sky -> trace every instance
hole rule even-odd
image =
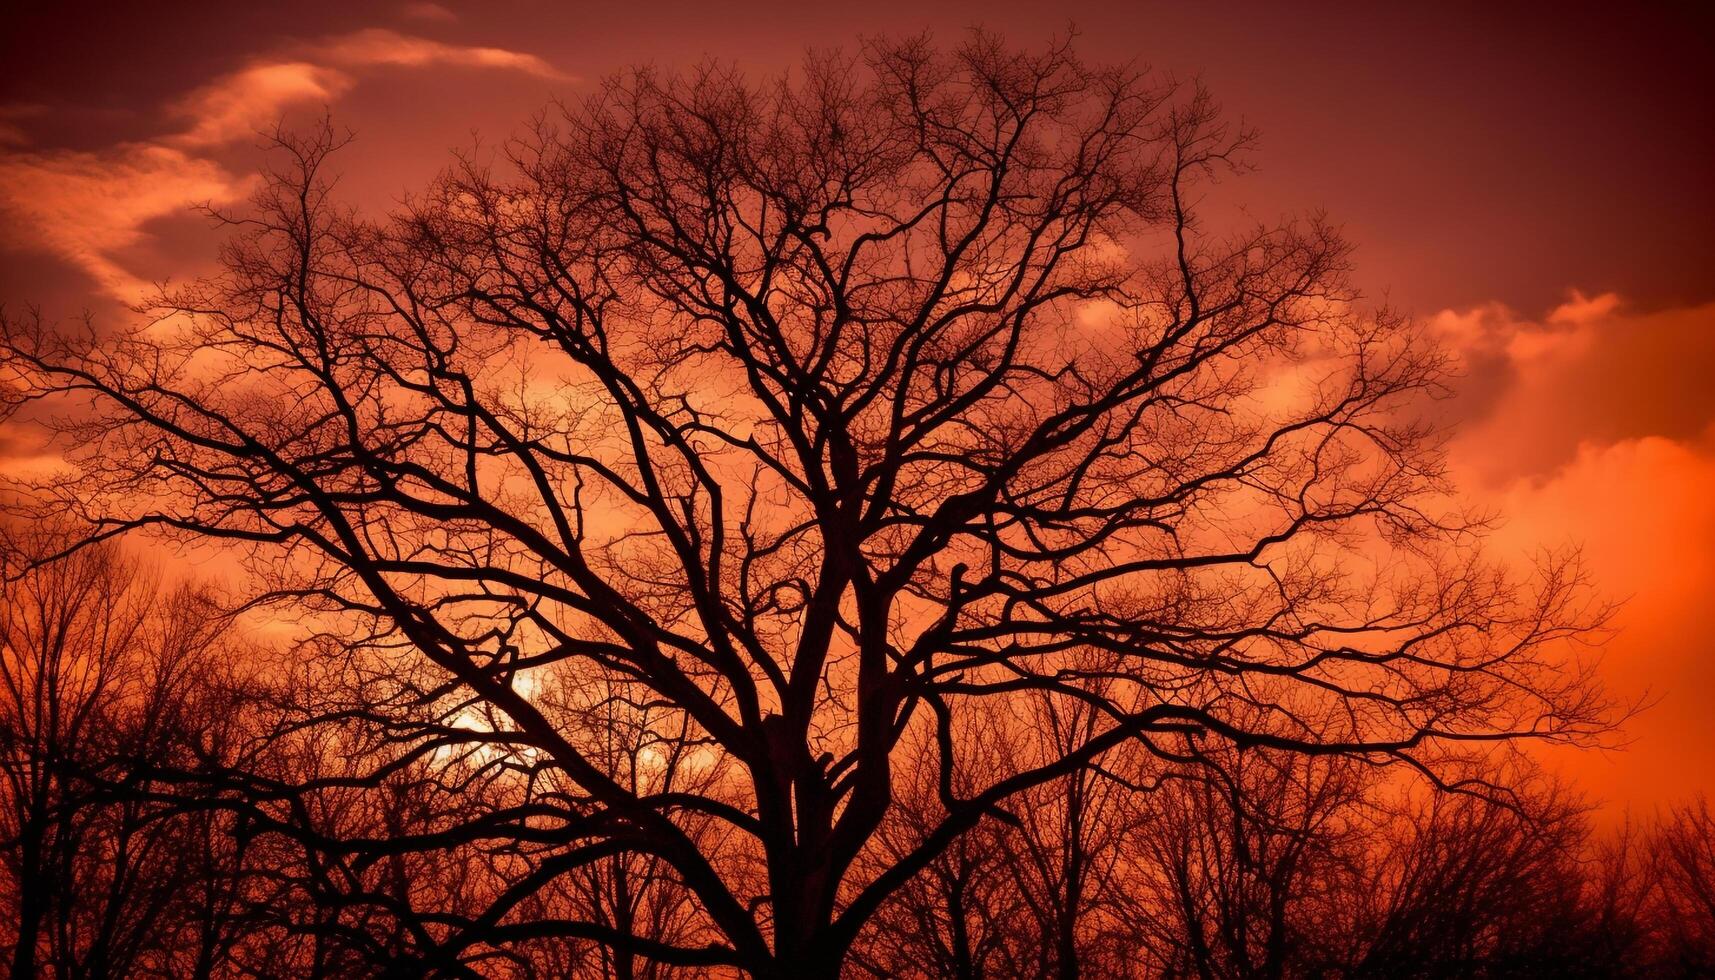
[[[346,199],[382,209],[444,167],[455,149],[503,139],[553,97],[575,97],[612,72],[641,62],[668,69],[712,56],[761,73],[789,68],[809,48],[851,47],[860,37],[928,32],[951,43],[978,24],[1026,45],[1072,29],[1085,59],[1133,62],[1207,85],[1230,113],[1261,131],[1260,150],[1234,192],[1258,218],[1325,211],[1357,246],[1358,281],[1369,299],[1411,314],[1439,335],[1462,367],[1457,396],[1448,404],[1452,466],[1467,496],[1506,515],[1494,546],[1523,555],[1542,547],[1581,546],[1603,592],[1625,602],[1602,669],[1616,696],[1654,702],[1627,727],[1625,748],[1562,762],[1594,800],[1645,811],[1715,786],[1715,632],[1706,624],[1715,589],[1715,171],[1715,4],[1614,5],[1146,3],[1087,4],[761,3],[331,2],[286,3],[8,4],[0,22],[0,302],[117,324],[149,284],[210,271],[220,236],[192,204],[240,205],[255,183],[257,130],[328,111],[358,137],[339,162]],[[23,465],[42,453],[38,433],[0,428],[0,466]]]

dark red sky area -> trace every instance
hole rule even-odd
[[[1325,208],[1357,245],[1360,283],[1436,330],[1460,360],[1466,377],[1448,411],[1456,427],[1451,460],[1473,500],[1512,515],[1495,546],[1524,553],[1543,545],[1582,543],[1604,590],[1629,600],[1605,670],[1622,697],[1654,692],[1660,704],[1632,726],[1630,750],[1576,763],[1579,778],[1599,797],[1651,805],[1683,794],[1689,772],[1715,773],[1715,732],[1705,708],[1715,697],[1715,644],[1704,620],[1715,591],[1715,59],[1715,5],[1307,4],[785,4],[369,3],[318,0],[285,4],[10,4],[0,18],[0,303],[40,302],[55,317],[87,310],[112,323],[149,282],[208,269],[217,239],[190,202],[241,203],[255,165],[254,129],[328,107],[359,139],[343,156],[343,192],[358,205],[385,206],[447,163],[449,149],[503,138],[552,96],[575,97],[606,74],[640,61],[671,69],[710,55],[769,72],[792,65],[808,47],[852,46],[862,34],[932,32],[948,44],[979,23],[1029,45],[1075,26],[1084,58],[1137,61],[1182,77],[1200,76],[1234,116],[1262,131],[1256,172],[1223,189],[1262,218]],[[51,462],[34,434],[16,426],[0,431],[0,466]]]
[[[40,144],[88,147],[151,134],[158,106],[285,43],[383,26],[438,40],[525,50],[586,81],[634,61],[673,65],[709,54],[768,69],[786,65],[810,45],[848,45],[861,33],[931,31],[950,39],[977,22],[1025,43],[1075,24],[1086,56],[1099,59],[1138,59],[1176,74],[1202,76],[1231,110],[1261,127],[1266,141],[1246,198],[1278,208],[1328,208],[1362,246],[1368,281],[1411,309],[1499,300],[1533,312],[1557,300],[1570,282],[1650,306],[1697,303],[1715,296],[1715,193],[1711,95],[1715,88],[1715,5],[1421,4],[1007,4],[841,3],[718,4],[491,2],[439,17],[430,5],[315,2],[118,4],[101,13],[81,4],[19,3],[0,32],[7,102],[43,105],[27,129]],[[471,127],[500,134],[553,86],[475,84],[427,101],[407,97],[412,80],[363,93],[367,107],[340,113],[375,136],[372,110],[422,128],[424,148],[461,142]]]

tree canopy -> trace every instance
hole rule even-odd
[[[1366,306],[1348,281],[1349,247],[1320,215],[1260,225],[1210,216],[1216,180],[1245,167],[1253,140],[1200,89],[1134,69],[1086,65],[1064,44],[1027,52],[980,34],[948,51],[920,39],[873,42],[769,80],[710,64],[683,75],[637,70],[542,114],[514,140],[470,152],[388,216],[342,206],[331,175],[344,139],[331,128],[280,137],[275,170],[249,210],[232,215],[221,275],[161,295],[149,326],[115,335],[7,313],[0,339],[8,408],[59,402],[73,472],[29,487],[32,506],[76,516],[89,530],[62,551],[140,529],[240,555],[264,605],[307,623],[279,724],[325,756],[317,769],[224,765],[204,792],[347,869],[332,908],[403,924],[381,943],[399,963],[456,973],[549,936],[591,941],[626,962],[737,967],[757,976],[834,976],[881,911],[986,825],[1024,826],[1024,803],[1072,778],[1127,797],[1212,770],[1237,751],[1388,768],[1507,803],[1493,754],[1522,739],[1585,741],[1605,731],[1613,715],[1565,644],[1601,622],[1573,556],[1551,555],[1523,575],[1482,557],[1483,521],[1457,506],[1423,402],[1443,392],[1447,360],[1408,319]],[[410,829],[352,832],[310,819],[305,801],[335,791],[410,796]],[[364,877],[390,860],[443,869],[407,889]],[[581,887],[601,897],[569,916],[551,898]]]

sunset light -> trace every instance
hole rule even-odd
[[[0,22],[0,944],[14,977],[1490,978],[1715,976],[1715,402],[1715,19],[1705,7],[1206,4],[572,4],[314,1],[295,4],[13,5]]]

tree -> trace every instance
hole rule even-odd
[[[1553,787],[1532,791],[1521,781],[1514,807],[1460,795],[1430,796],[1414,800],[1384,828],[1351,904],[1366,911],[1358,929],[1361,954],[1350,973],[1362,977],[1505,976],[1611,976],[1613,964],[1599,962],[1580,947],[1586,927],[1579,859],[1588,831],[1578,808]]]
[[[30,560],[65,543],[61,528],[8,529],[0,557],[7,573],[0,588],[0,871],[0,898],[12,976],[115,976],[138,972],[206,976],[232,938],[228,916],[239,857],[228,826],[218,813],[179,808],[153,794],[150,772],[218,749],[230,734],[217,661],[229,638],[208,594],[193,588],[164,589],[142,566],[111,543],[92,547],[54,564],[29,568]]]
[[[986,818],[950,842],[923,870],[902,885],[877,911],[854,946],[851,967],[877,977],[933,976],[975,980],[986,977],[1028,975],[1031,961],[1048,947],[1043,937],[1018,927],[1029,918],[1003,863],[1008,829],[996,816]],[[893,807],[869,856],[876,874],[914,852],[939,823],[944,812],[938,792],[932,741],[919,737],[914,758],[902,766]],[[958,732],[961,742],[983,742],[992,761],[1007,758],[1005,735],[976,719],[977,726]],[[969,782],[996,776],[992,766],[988,771],[958,773],[960,794],[972,792]]]
[[[1266,749],[1217,748],[1177,780],[1145,799],[1133,814],[1125,852],[1129,920],[1142,950],[1148,950],[1152,976],[1246,978],[1343,974],[1346,949],[1357,941],[1350,911],[1363,896],[1353,885],[1352,865],[1379,842],[1366,825],[1371,817],[1362,764],[1341,758],[1309,757]]]
[[[1434,430],[1413,417],[1412,400],[1439,392],[1443,358],[1401,317],[1364,310],[1346,281],[1347,247],[1320,218],[1222,233],[1196,217],[1213,178],[1242,164],[1251,134],[1226,125],[1208,95],[1134,70],[1084,65],[1062,44],[1031,54],[980,34],[947,54],[922,39],[866,44],[859,56],[814,56],[792,77],[760,82],[712,65],[678,78],[639,70],[540,120],[493,161],[463,160],[393,217],[366,218],[331,198],[331,130],[280,141],[288,162],[234,226],[223,275],[161,298],[154,327],[110,338],[8,314],[0,343],[12,411],[43,398],[88,399],[64,420],[78,472],[31,488],[34,499],[87,519],[93,542],[138,529],[240,548],[265,593],[338,636],[364,696],[314,705],[298,724],[393,746],[396,755],[342,781],[373,790],[402,765],[462,758],[504,802],[439,816],[433,833],[337,843],[345,851],[504,849],[511,868],[469,909],[426,911],[374,898],[373,914],[410,919],[384,953],[405,968],[451,971],[543,937],[574,938],[666,964],[736,966],[760,976],[829,976],[886,900],[1017,795],[1090,770],[1122,746],[1183,760],[1187,740],[1398,763],[1436,781],[1470,745],[1593,737],[1607,722],[1587,675],[1549,651],[1593,624],[1573,561],[1552,560],[1527,584],[1480,560],[1476,524],[1448,505]],[[651,939],[596,916],[525,915],[529,900],[618,855],[668,871],[694,907],[699,926]],[[1025,698],[1087,721],[1051,755],[968,789],[964,721]],[[697,746],[655,764],[717,777],[631,780],[584,713],[543,692],[571,683],[624,693],[652,732]],[[911,849],[871,863],[915,738],[929,743],[940,812]]]
[[[858,943],[853,965],[877,976],[1018,977],[1117,976],[1135,969],[1140,936],[1114,921],[1116,908],[1131,885],[1116,870],[1123,805],[1134,791],[1150,791],[1152,759],[1121,748],[1094,765],[1020,792],[954,841],[884,904]],[[964,796],[1076,749],[1101,718],[1090,704],[1043,697],[1018,699],[1008,705],[1017,715],[967,717],[954,737],[967,754],[967,762],[956,775],[955,796]],[[926,737],[914,747],[919,757],[904,759],[892,811],[878,834],[875,873],[917,849],[947,813],[936,788],[936,746]]]
[[[1701,797],[1674,809],[1655,830],[1651,841],[1654,917],[1661,947],[1658,953],[1665,975],[1692,977],[1715,973],[1715,817],[1706,798]]]

